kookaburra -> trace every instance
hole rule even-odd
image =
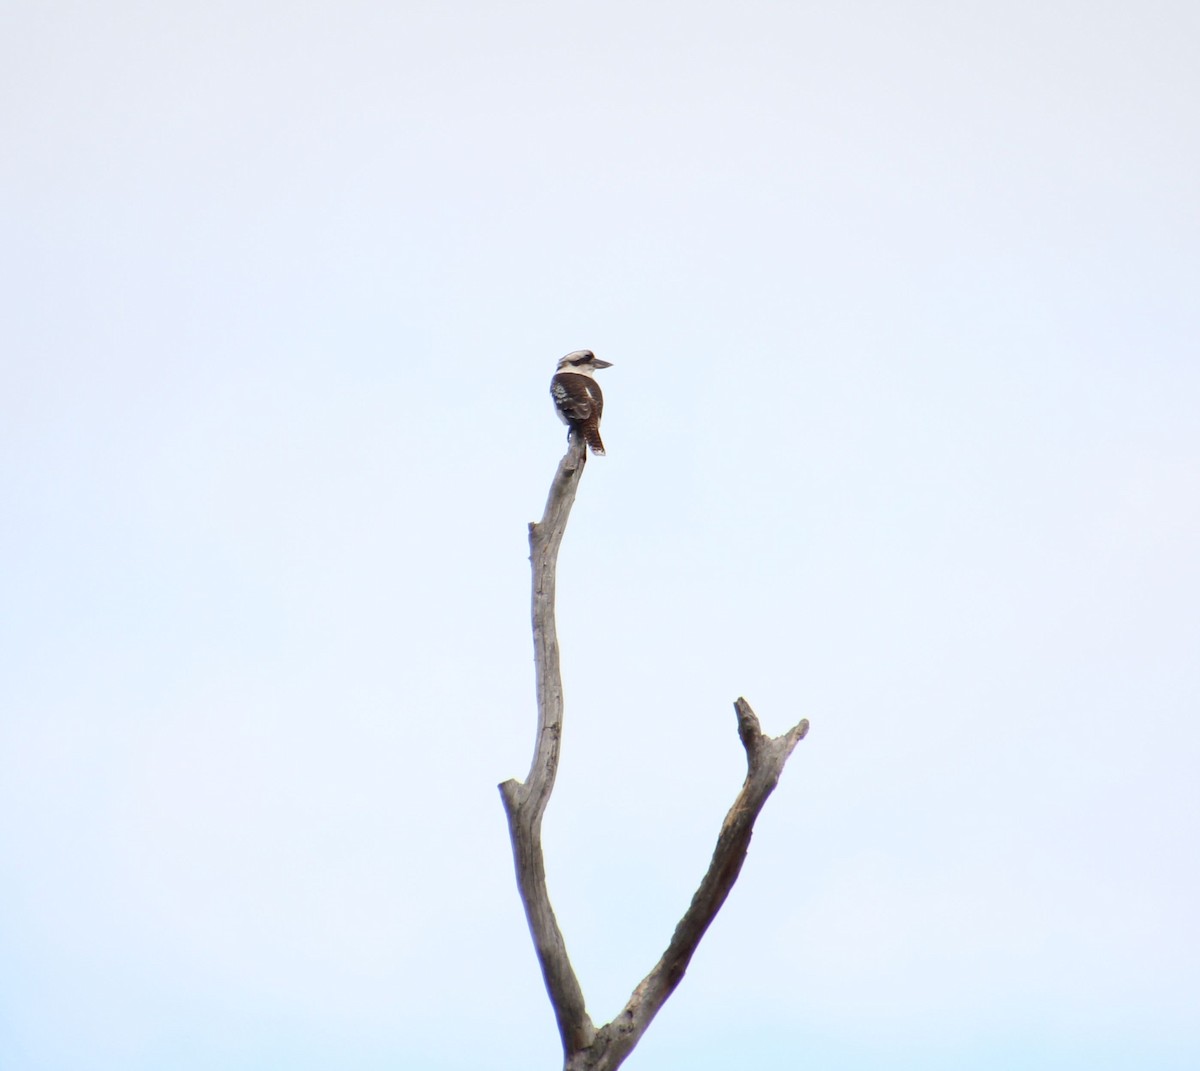
[[[552,379],[550,390],[559,417],[570,428],[569,435],[577,430],[595,455],[605,455],[605,450],[598,430],[603,408],[603,394],[593,375],[596,370],[611,367],[611,363],[596,358],[590,350],[579,350],[568,354],[559,360],[556,372]]]

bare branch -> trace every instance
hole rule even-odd
[[[555,781],[559,759],[563,714],[563,697],[555,615],[556,562],[560,546],[586,460],[586,447],[582,437],[573,434],[555,475],[541,522],[529,526],[532,574],[532,615],[538,712],[538,726],[533,759],[525,783],[510,779],[499,786],[508,818],[518,886],[546,986],[556,1017],[565,1055],[590,1047],[595,1028],[586,1010],[584,995],[566,952],[565,943],[550,902],[546,883],[541,836],[542,818]]]
[[[739,735],[746,751],[748,770],[743,786],[724,820],[710,865],[661,959],[636,988],[621,1013],[598,1031],[590,1052],[574,1063],[568,1060],[566,1071],[612,1071],[623,1062],[683,977],[700,940],[719,911],[739,875],[749,847],[755,821],[778,781],[786,762],[798,742],[805,737],[810,724],[805,718],[785,734],[774,738],[763,735],[757,717],[744,697],[735,702]]]
[[[587,457],[583,439],[573,435],[552,483],[542,521],[529,527],[533,579],[532,612],[539,724],[531,768],[524,783],[510,779],[499,786],[509,822],[518,887],[563,1044],[565,1071],[616,1071],[681,980],[700,941],[726,899],[741,870],[759,812],[774,789],[790,754],[809,729],[806,719],[778,738],[763,736],[757,717],[744,698],[735,702],[739,733],[747,758],[747,774],[742,787],[721,828],[712,860],[664,955],[634,991],[620,1015],[597,1031],[588,1014],[582,990],[572,967],[548,896],[541,839],[541,822],[557,773],[563,720],[563,698],[555,618],[555,583],[557,555]]]

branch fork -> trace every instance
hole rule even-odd
[[[746,856],[756,820],[797,743],[806,735],[810,723],[805,719],[777,738],[764,735],[757,717],[744,697],[735,702],[738,732],[748,760],[745,780],[721,827],[712,859],[663,956],[635,988],[623,1009],[610,1023],[598,1028],[593,1024],[549,899],[541,841],[541,823],[557,772],[562,733],[563,699],[555,618],[556,559],[586,460],[586,448],[582,438],[573,434],[552,483],[542,520],[529,526],[532,573],[532,622],[537,690],[538,723],[533,760],[525,782],[510,779],[499,786],[509,824],[518,888],[563,1045],[565,1071],[613,1071],[624,1061],[683,977],[695,951],[737,879]]]

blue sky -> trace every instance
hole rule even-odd
[[[605,459],[589,464],[559,566],[559,614],[567,703],[563,766],[544,828],[552,896],[595,1020],[607,1020],[662,951],[702,872],[743,771],[731,700],[745,694],[771,733],[812,720],[760,822],[742,879],[629,1068],[1193,1068],[1199,1063],[1200,607],[1200,78],[1193,54],[1200,18],[1193,4],[545,4],[75,5],[9,3],[0,40],[0,555],[0,1067],[17,1071],[408,1067],[521,1069],[556,1066],[558,1043],[516,895],[497,782],[526,772],[534,728],[525,525],[539,514],[564,441],[545,389],[559,355],[586,346],[606,359]]]

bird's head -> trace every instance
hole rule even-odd
[[[566,355],[559,360],[557,367],[557,372],[571,372],[591,376],[596,370],[611,367],[611,362],[604,361],[597,358],[591,350],[578,350]]]

